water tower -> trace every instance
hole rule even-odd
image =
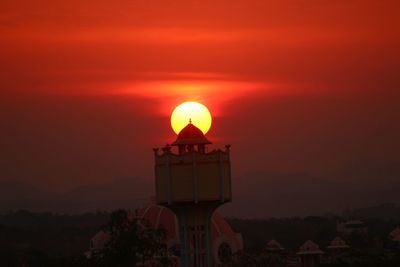
[[[230,146],[225,146],[224,150],[217,149],[208,152],[207,147],[211,142],[204,136],[203,132],[189,121],[188,125],[180,131],[175,142],[162,148],[160,152],[159,148],[154,149],[155,160],[156,198],[157,203],[171,209],[178,217],[181,252],[181,267],[213,267],[213,260],[211,254],[210,221],[212,213],[221,205],[232,200],[231,185]]]

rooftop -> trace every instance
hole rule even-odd
[[[205,136],[201,130],[194,125],[189,121],[188,125],[183,128],[179,133],[176,140],[171,144],[176,146],[183,145],[196,145],[211,144],[211,143]]]

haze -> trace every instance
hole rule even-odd
[[[226,215],[240,217],[290,216],[323,213],[389,202],[400,202],[398,191],[400,184],[400,92],[400,24],[397,1],[151,1],[119,1],[110,3],[105,1],[23,1],[4,3],[0,13],[0,91],[0,184],[0,207],[2,211],[21,208],[67,212],[93,211],[124,206],[133,206],[154,194],[152,148],[174,141],[175,136],[169,124],[169,117],[174,107],[184,101],[198,101],[208,106],[213,116],[213,125],[207,136],[218,147],[232,143],[234,201],[222,210]]]

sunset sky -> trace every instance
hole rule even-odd
[[[175,106],[184,101],[199,101],[208,107],[213,115],[213,125],[207,136],[216,147],[232,143],[234,201],[225,209],[228,215],[256,217],[292,215],[370,205],[391,201],[400,202],[393,188],[400,186],[400,21],[398,1],[293,0],[287,1],[47,1],[8,1],[0,7],[0,181],[20,182],[47,192],[62,193],[78,188],[113,183],[122,179],[134,180],[133,194],[141,198],[153,195],[153,148],[174,141],[175,135],[169,124],[169,117]],[[269,203],[278,201],[285,207],[277,209]],[[243,208],[248,204],[259,199],[255,208]],[[323,201],[314,201],[323,195]]]

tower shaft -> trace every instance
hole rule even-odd
[[[185,205],[174,207],[173,210],[177,216],[179,225],[179,235],[181,246],[181,266],[200,267],[205,267],[212,266],[211,239],[210,223],[212,214],[216,207],[212,205],[204,205],[203,204],[194,206]]]

